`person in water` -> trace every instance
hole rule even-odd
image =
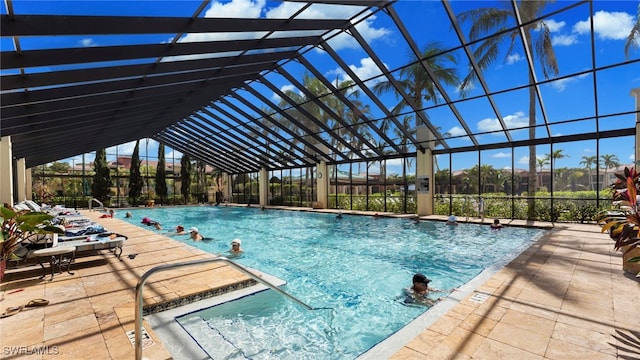
[[[494,230],[499,230],[503,228],[503,225],[501,224],[499,219],[494,219],[493,223],[491,225],[491,229]]]
[[[229,253],[233,256],[237,256],[245,252],[241,249],[241,240],[237,238],[231,241],[231,248],[229,251]]]
[[[182,225],[178,225],[175,230],[175,235],[185,235],[187,234],[184,227]]]
[[[189,232],[190,236],[191,239],[195,241],[199,241],[203,240],[203,236],[201,235],[196,227],[191,227]]]
[[[430,292],[441,292],[438,289],[432,288],[427,285],[432,281],[424,275],[420,273],[416,273],[413,277],[412,282],[412,286],[404,291],[406,296],[404,302],[407,303],[418,303],[433,306],[439,299],[435,300],[428,297]]]

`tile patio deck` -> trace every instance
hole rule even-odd
[[[621,255],[612,251],[612,243],[595,225],[557,224],[545,236],[475,290],[490,295],[483,303],[472,301],[470,294],[415,338],[406,338],[403,346],[391,358],[395,360],[413,359],[608,359],[640,357],[640,314],[637,303],[640,298],[640,282],[621,271]],[[134,359],[134,349],[125,333],[133,328],[135,287],[139,277],[156,265],[212,256],[196,249],[117,219],[99,219],[100,213],[84,211],[85,215],[101,223],[108,229],[128,236],[121,262],[106,250],[97,255],[78,258],[72,266],[73,275],[58,273],[52,281],[38,279],[42,271],[40,266],[9,270],[0,288],[0,312],[11,306],[22,305],[35,298],[46,298],[51,302],[48,306],[28,308],[15,315],[0,320],[0,359]],[[247,277],[222,263],[174,271],[150,279],[145,290],[145,305],[162,303],[172,299],[248,281]],[[144,349],[144,356],[150,359],[167,359],[171,358],[148,325],[144,324],[156,344]],[[534,226],[548,226],[552,224],[530,223]],[[125,256],[137,252],[134,260]],[[439,220],[444,217],[430,217]]]

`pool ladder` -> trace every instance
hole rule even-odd
[[[282,290],[274,284],[262,278],[257,274],[238,264],[224,257],[217,257],[215,258],[203,259],[177,263],[161,265],[155,267],[145,272],[138,282],[136,287],[135,302],[135,332],[134,336],[135,356],[135,360],[142,360],[142,324],[143,302],[142,291],[147,280],[150,276],[158,272],[179,268],[217,262],[223,262],[227,264],[251,278],[299,304],[309,310],[327,309],[325,308],[314,308],[288,293]]]
[[[99,205],[101,209],[105,209],[104,204],[97,199],[95,198],[91,198],[93,199],[90,199],[88,204],[90,213],[92,210],[93,212],[92,208],[92,204],[94,201]]]

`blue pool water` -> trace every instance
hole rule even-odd
[[[441,289],[454,289],[474,278],[483,270],[506,256],[523,250],[540,237],[544,231],[537,229],[508,227],[500,231],[493,231],[487,226],[464,224],[453,227],[441,222],[422,222],[417,225],[406,219],[378,218],[345,215],[340,220],[329,214],[251,208],[202,206],[196,207],[133,209],[133,219],[124,219],[138,225],[145,216],[162,223],[165,230],[152,230],[163,234],[181,224],[188,229],[195,225],[210,241],[194,242],[186,235],[172,237],[177,240],[212,253],[226,253],[232,239],[240,237],[245,254],[235,260],[241,264],[275,276],[288,282],[283,289],[313,307],[332,309],[310,311],[272,291],[267,291],[232,302],[180,317],[178,321],[211,357],[231,359],[353,359],[389,336],[427,310],[426,306],[404,305],[402,294],[415,272],[422,272],[432,279],[431,286]]]

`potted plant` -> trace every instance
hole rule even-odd
[[[15,211],[10,208],[0,206],[0,214],[2,218],[2,228],[0,232],[0,281],[3,277],[6,269],[6,262],[11,259],[13,253],[20,242],[35,234],[47,234],[51,233],[64,234],[63,230],[52,225],[51,221],[54,217],[46,213],[38,212],[31,212],[27,210],[21,211]]]
[[[625,168],[623,173],[616,173],[616,181],[609,187],[612,191],[612,203],[615,208],[610,210],[603,211],[598,218],[598,224],[602,225],[602,232],[608,232],[611,238],[615,241],[614,248],[616,251],[621,250],[623,253],[623,269],[628,272],[632,273],[640,278],[640,238],[638,235],[640,228],[640,201],[639,197],[640,185],[640,174],[633,168]]]

